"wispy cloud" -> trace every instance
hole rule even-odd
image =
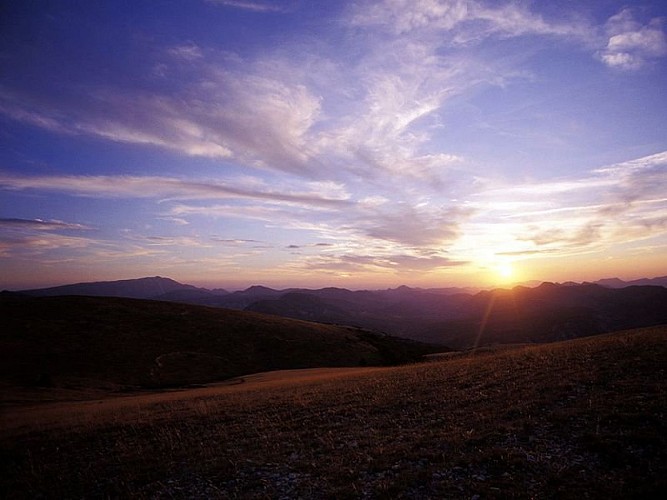
[[[150,92],[109,86],[77,88],[75,96],[34,96],[25,90],[0,88],[0,111],[14,119],[64,134],[97,136],[111,141],[155,146],[189,155],[239,162],[246,168],[270,169],[311,178],[325,178],[352,175],[378,180],[398,175],[437,184],[449,182],[448,172],[463,160],[458,156],[426,149],[439,120],[438,113],[448,100],[477,86],[507,79],[506,70],[475,58],[471,52],[459,54],[448,49],[494,37],[508,38],[532,34],[572,37],[582,30],[577,23],[551,23],[513,2],[492,8],[477,2],[459,0],[450,2],[389,0],[385,2],[359,3],[347,13],[347,42],[361,54],[353,59],[336,56],[308,42],[295,42],[289,54],[277,50],[248,61],[235,54],[223,54],[188,41],[167,48],[158,73],[164,80],[187,75],[179,89],[166,91],[162,85]],[[284,7],[262,2],[218,0],[219,5],[263,12],[280,10]],[[356,36],[355,27],[367,27],[363,37]]]
[[[206,0],[207,3],[218,5],[222,7],[226,7],[262,13],[271,12],[284,12],[285,8],[281,6],[266,2],[262,2],[242,0]]]
[[[194,205],[175,202],[164,216],[180,220],[195,215],[214,217],[241,217],[303,228],[303,221],[313,220],[313,210],[321,212],[318,218],[326,233],[344,230],[361,237],[394,242],[410,246],[441,245],[456,238],[461,222],[470,216],[471,210],[462,208],[432,205],[428,203],[409,203],[387,204],[369,203],[367,198],[354,201],[344,187],[334,182],[306,182],[301,191],[285,187],[281,189],[267,186],[263,181],[253,178],[243,178],[226,182],[216,181],[197,181],[166,177],[143,176],[20,176],[5,174],[0,176],[0,187],[9,190],[26,190],[53,191],[70,195],[91,197],[169,200],[175,201],[198,200],[213,202]],[[214,201],[221,199],[245,202],[241,204],[221,204]]]
[[[385,0],[381,2],[364,3],[353,15],[352,24],[363,26],[381,25],[394,34],[403,35],[416,30],[429,30],[448,34],[448,40],[454,43],[466,43],[475,42],[493,35],[512,37],[530,34],[568,36],[581,36],[586,33],[586,28],[574,19],[567,23],[549,22],[542,17],[529,11],[523,3],[507,2],[502,4],[465,0],[455,0],[443,2],[430,0]]]
[[[127,239],[140,242],[149,247],[184,247],[189,249],[198,248],[212,248],[213,245],[207,243],[196,237],[180,236],[154,236],[136,236],[128,238]]]
[[[155,92],[147,94],[128,89],[110,88],[96,88],[79,97],[63,100],[61,96],[42,96],[38,99],[23,91],[0,88],[0,112],[14,119],[63,134],[97,136],[111,141],[155,146],[189,155],[221,159],[234,159],[254,168],[280,170],[312,177],[321,176],[316,163],[311,161],[306,135],[319,112],[321,102],[304,85],[281,81],[280,75],[253,73],[251,68],[239,73],[230,68],[196,61],[197,49],[188,46],[169,50],[171,57],[177,50],[179,62],[186,54],[198,78],[194,85],[177,95]]]
[[[663,221],[667,214],[667,152],[657,154],[593,170],[586,176],[575,179],[500,187],[481,192],[474,196],[472,205],[477,211],[479,217],[472,222],[483,225],[487,234],[499,233],[497,250],[497,255],[527,255],[532,252],[557,253],[563,255],[601,249],[635,240],[667,234]],[[471,232],[475,228],[465,228]]]
[[[57,220],[27,219],[13,218],[1,218],[0,223],[0,257],[8,257],[14,255],[40,255],[48,251],[58,249],[82,249],[94,246],[98,241],[92,238],[78,236],[69,234],[92,229],[85,225]]]
[[[174,46],[168,49],[167,50],[168,54],[177,59],[181,59],[187,61],[194,61],[200,59],[204,56],[202,51],[200,47],[192,41],[186,43]]]
[[[5,218],[0,220],[0,257],[13,263],[7,274],[12,276],[21,270],[16,266],[16,262],[22,262],[21,266],[28,266],[44,270],[49,269],[55,273],[62,266],[74,265],[83,267],[96,268],[103,264],[121,261],[126,262],[138,259],[149,259],[159,255],[166,257],[165,249],[171,246],[207,248],[195,238],[143,236],[128,234],[121,238],[104,237],[96,230],[86,225],[56,220]],[[90,236],[83,236],[76,233],[93,232]]]
[[[252,244],[263,243],[259,240],[245,239],[235,239],[223,238],[214,236],[210,238],[211,241],[225,245],[229,245],[236,246],[241,245]]]
[[[245,205],[219,204],[202,205],[176,204],[170,208],[169,214],[178,217],[203,216],[217,218],[238,218],[261,221],[276,227],[304,230],[323,238],[342,237],[352,239],[370,247],[375,243],[382,241],[399,247],[428,249],[446,246],[458,237],[461,225],[472,214],[471,210],[462,208],[440,208],[405,206],[379,208],[375,207],[368,207],[361,203],[349,202],[344,211],[336,210],[327,210],[315,214],[307,207],[287,206],[283,207],[253,204]]]
[[[91,229],[89,226],[57,220],[27,219],[11,218],[0,218],[0,229],[23,229],[41,231],[72,230],[87,230]]]
[[[667,151],[630,161],[592,170],[588,176],[507,186],[495,186],[486,180],[488,188],[471,194],[468,203],[441,204],[422,196],[405,202],[367,196],[357,199],[338,183],[305,181],[298,190],[293,183],[285,186],[270,186],[260,179],[245,177],[223,181],[190,180],[152,176],[0,176],[0,185],[9,190],[29,189],[95,197],[153,198],[159,203],[168,202],[169,206],[159,210],[164,217],[187,221],[194,217],[253,220],[270,227],[307,231],[315,237],[329,239],[346,238],[366,248],[366,255],[375,258],[387,252],[373,249],[384,242],[398,255],[400,251],[420,257],[415,263],[440,265],[438,259],[424,258],[424,252],[441,252],[448,249],[460,260],[484,239],[486,248],[499,255],[526,255],[531,252],[570,254],[615,244],[629,237],[640,239],[664,233],[667,214]],[[207,246],[205,242],[182,236],[147,236],[142,241],[149,246]],[[49,229],[80,229],[84,227],[55,221],[5,219],[4,226]]]
[[[318,256],[308,258],[300,265],[311,271],[341,273],[371,272],[391,272],[397,274],[403,274],[417,271],[422,272],[458,266],[467,262],[454,260],[441,256],[418,256],[406,254],[373,256],[354,254],[339,255]]]
[[[342,207],[348,204],[349,195],[342,185],[331,182],[325,183],[313,182],[305,184],[307,191],[293,191],[288,188],[280,189],[273,189],[265,184],[261,179],[246,177],[232,181],[190,180],[169,177],[147,176],[21,176],[9,174],[0,174],[0,187],[7,190],[31,190],[52,191],[77,196],[112,198],[153,198],[178,200],[187,199],[251,199],[279,203],[302,205],[313,207]]]
[[[2,233],[0,236],[0,257],[17,256],[25,257],[30,256],[40,255],[47,251],[59,249],[83,249],[91,247],[97,242],[93,239],[55,234],[47,234],[39,235]]]

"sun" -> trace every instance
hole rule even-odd
[[[503,262],[496,266],[496,271],[498,275],[503,281],[507,281],[511,280],[514,274],[514,271],[511,263],[507,262]]]
[[[501,276],[505,278],[509,278],[512,277],[513,271],[511,264],[507,263],[505,263],[498,266],[498,272]]]

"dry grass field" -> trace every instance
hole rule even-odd
[[[400,367],[321,369],[260,374],[200,388],[147,393],[96,400],[8,406],[3,409],[0,435],[2,498],[620,498],[659,498],[667,491],[667,327],[656,327],[552,344],[473,352]]]

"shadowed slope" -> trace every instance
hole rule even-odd
[[[206,382],[267,370],[328,366],[382,365],[419,359],[422,354],[436,350],[430,346],[379,335],[357,329],[297,321],[254,313],[163,302],[113,298],[85,297],[52,297],[32,298],[8,296],[0,298],[0,314],[4,320],[0,338],[0,381],[12,385],[81,388],[127,386],[156,387]]]

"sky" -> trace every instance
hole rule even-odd
[[[612,277],[630,279],[667,275],[667,5],[663,2],[586,1],[368,0],[137,0],[97,2],[35,1],[1,3],[0,24],[0,288],[16,289],[160,275],[200,286],[239,289],[252,285],[352,288],[491,286],[536,280],[581,281]]]

